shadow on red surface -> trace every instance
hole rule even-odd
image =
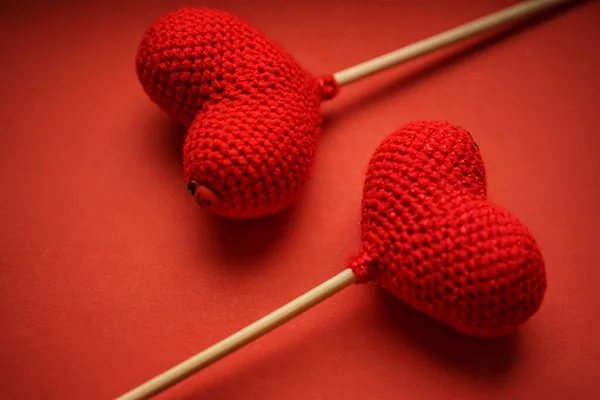
[[[380,289],[378,299],[379,306],[389,315],[380,321],[381,325],[386,325],[404,339],[403,343],[410,342],[417,348],[423,350],[425,357],[431,357],[442,363],[448,364],[447,367],[478,379],[494,381],[501,381],[516,363],[518,356],[520,331],[503,337],[492,339],[484,339],[463,335],[453,330],[447,326],[413,309],[386,291]]]
[[[294,218],[296,207],[292,207],[277,214],[257,219],[239,220],[224,218],[211,214],[206,219],[207,224],[204,228],[210,230],[212,247],[219,259],[245,265],[247,262],[263,256],[282,239],[284,238],[289,229],[290,221]]]

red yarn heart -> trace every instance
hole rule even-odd
[[[183,150],[184,172],[191,188],[202,188],[202,191],[190,190],[200,204],[211,211],[224,216],[238,218],[258,217],[278,212],[296,201],[310,174],[320,130],[321,116],[319,109],[321,101],[335,95],[337,87],[332,77],[316,78],[307,72],[282,48],[244,21],[223,11],[201,8],[185,8],[168,14],[156,21],[144,35],[138,51],[136,62],[139,79],[150,98],[174,118],[189,127]],[[209,193],[211,198],[219,198],[218,203],[207,198],[201,193]]]
[[[533,236],[519,220],[487,199],[485,168],[478,148],[466,130],[445,122],[418,121],[405,125],[383,141],[371,159],[366,176],[362,203],[361,250],[358,256],[352,259],[350,265],[361,281],[373,280],[413,307],[466,334],[489,337],[507,334],[529,319],[539,309],[546,287],[546,280],[542,256]]]

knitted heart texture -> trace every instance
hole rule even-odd
[[[494,337],[510,333],[530,318],[540,307],[547,286],[544,263],[540,250],[533,236],[519,220],[487,199],[486,174],[481,154],[469,132],[458,126],[442,121],[416,121],[403,126],[385,139],[377,149],[369,162],[363,192],[361,226],[361,251],[349,263],[360,281],[374,281],[414,308],[431,316],[468,335]]]
[[[139,80],[150,99],[173,118],[186,126],[188,130],[183,147],[183,167],[188,189],[202,207],[221,216],[232,218],[255,218],[276,213],[288,207],[297,200],[310,175],[320,131],[321,118],[320,103],[337,94],[337,85],[332,76],[315,77],[303,69],[285,50],[242,19],[223,11],[206,8],[184,8],[169,13],[155,21],[143,36],[136,56],[136,68]]]

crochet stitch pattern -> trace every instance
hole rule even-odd
[[[500,336],[511,332],[531,317],[540,306],[546,287],[546,277],[542,256],[534,237],[519,220],[487,199],[486,174],[481,155],[470,134],[463,128],[441,121],[415,121],[400,128],[384,140],[371,158],[366,175],[362,204],[361,231],[361,251],[350,260],[350,266],[361,282],[374,281],[416,309],[437,319],[466,334],[487,337]]]
[[[309,178],[315,155],[321,125],[320,103],[335,96],[338,88],[332,76],[316,77],[305,71],[286,51],[243,20],[223,11],[206,8],[184,8],[165,15],[152,24],[143,37],[136,58],[137,73],[144,90],[159,107],[188,128],[183,148],[184,172],[190,192],[203,207],[217,214],[232,218],[255,218],[279,212],[295,202]]]

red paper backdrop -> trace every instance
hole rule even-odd
[[[323,108],[326,118],[313,176],[300,202],[286,213],[256,221],[226,221],[204,213],[187,194],[182,174],[178,128],[146,98],[134,73],[134,55],[144,29],[163,13],[190,2],[142,2],[110,1],[97,4],[6,2],[0,15],[1,72],[0,197],[0,391],[6,399],[107,399],[116,396],[217,341],[338,272],[358,246],[359,203],[365,166],[376,145],[392,130],[413,119],[445,119],[468,128],[480,146],[488,169],[490,197],[522,219],[536,235],[547,262],[549,287],[542,309],[518,334],[495,341],[468,339],[421,315],[372,286],[352,287],[255,343],[163,394],[162,398],[186,400],[197,399],[599,399],[598,385],[600,280],[597,255],[600,220],[597,212],[600,139],[596,126],[600,99],[599,2],[586,2],[536,24],[468,42],[349,86]],[[318,74],[338,70],[507,6],[511,1],[430,1],[416,2],[253,2],[235,1],[206,3],[240,15],[283,44],[305,67]]]

